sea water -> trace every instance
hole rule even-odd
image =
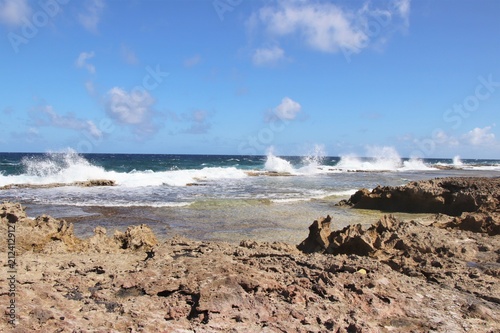
[[[47,214],[73,222],[78,236],[88,236],[98,224],[109,229],[123,230],[129,225],[146,223],[161,237],[181,235],[201,240],[219,240],[238,242],[243,239],[251,239],[297,243],[307,236],[309,226],[314,219],[330,214],[333,218],[332,228],[340,228],[348,224],[375,222],[382,212],[350,210],[334,206],[338,201],[347,198],[360,188],[373,188],[379,185],[402,185],[410,181],[448,176],[500,176],[500,160],[463,160],[456,156],[452,159],[402,159],[392,147],[381,147],[371,158],[362,158],[352,155],[336,157],[323,156],[321,150],[310,156],[277,156],[271,151],[265,156],[193,155],[133,154],[79,154],[72,150],[54,153],[0,153],[0,187],[16,184],[24,185],[0,190],[0,199],[23,203],[31,217]],[[72,182],[106,178],[115,181],[116,187],[84,187],[72,186]],[[69,185],[45,188],[24,186],[55,183]]]

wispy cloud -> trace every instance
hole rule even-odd
[[[272,5],[268,5],[260,9],[257,15],[252,15],[249,21],[251,21],[250,27],[258,27],[262,26],[265,32],[270,38],[274,39],[286,36],[292,36],[297,38],[314,50],[329,53],[345,52],[358,53],[370,45],[370,41],[374,39],[384,39],[386,35],[400,25],[409,26],[410,0],[398,0],[395,4],[386,8],[372,8],[371,3],[367,2],[360,8],[355,10],[340,6],[330,2],[322,1],[317,2],[301,1],[279,1]],[[371,30],[378,24],[376,34]]]
[[[186,112],[180,112],[170,111],[166,113],[167,118],[171,121],[179,124],[176,129],[171,131],[170,134],[203,134],[207,133],[211,129],[212,125],[210,121],[214,113],[203,109],[193,109]]]
[[[394,3],[395,8],[397,11],[399,15],[403,20],[404,21],[406,26],[409,26],[409,18],[410,14],[411,0],[396,0]]]
[[[471,152],[476,151],[481,151],[481,148],[486,149],[490,149],[496,147],[496,149],[500,149],[500,145],[496,139],[495,135],[492,131],[494,126],[494,125],[482,127],[484,128],[477,127],[463,134],[452,134],[440,129],[433,131],[432,136],[425,138],[419,138],[409,135],[401,139],[401,141],[410,141],[422,150],[428,153],[432,153],[441,149],[446,149],[451,148],[455,150],[459,148],[463,150],[472,149]]]
[[[120,52],[122,58],[125,62],[126,63],[130,65],[135,65],[139,63],[139,61],[135,53],[131,48],[124,44],[123,45],[122,43]]]
[[[85,82],[85,87],[89,95],[93,96],[96,95],[96,89],[93,82],[89,80]]]
[[[455,147],[459,145],[460,145],[460,141],[454,136],[447,133],[443,130],[439,129],[440,130],[436,130],[433,134],[433,140],[438,144],[446,146]]]
[[[184,66],[189,68],[193,67],[197,65],[201,62],[202,59],[200,55],[198,54],[184,60]]]
[[[84,12],[83,12],[78,15],[78,19],[80,23],[84,28],[93,33],[98,33],[98,25],[105,7],[105,3],[104,0],[85,0],[85,8]]]
[[[44,143],[45,143],[45,140],[39,132],[38,128],[33,127],[29,127],[27,130],[19,132],[20,131],[14,131],[10,133],[10,134],[12,138],[13,139],[18,142],[35,143],[39,144]]]
[[[23,19],[27,19],[27,17],[31,14],[32,10],[29,5],[27,0],[0,0],[0,23],[4,24],[8,26],[13,27],[19,26],[23,24]]]
[[[72,114],[60,115],[62,114],[57,113],[51,105],[41,105],[32,109],[30,113],[33,124],[37,127],[54,127],[88,132],[93,138],[100,138],[103,134],[94,123],[90,120],[81,119]]]
[[[96,69],[94,65],[88,63],[87,61],[95,56],[95,52],[93,51],[91,52],[84,52],[80,53],[75,63],[75,65],[79,68],[86,68],[91,74],[95,74]]]
[[[283,59],[284,59],[284,50],[278,46],[273,46],[268,48],[260,48],[256,50],[252,58],[253,64],[257,66],[272,65]]]
[[[189,113],[183,115],[182,119],[186,121],[191,124],[187,129],[182,132],[192,134],[206,134],[211,127],[211,123],[209,121],[209,114],[206,110],[197,109],[199,110],[194,110]]]

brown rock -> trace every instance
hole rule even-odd
[[[463,212],[471,212],[479,210],[482,207],[489,207],[489,211],[498,204],[498,199],[495,200],[494,195],[500,191],[500,178],[437,178],[437,179],[415,182],[411,182],[404,186],[397,187],[385,186],[378,186],[370,192],[364,189],[357,192],[346,202],[356,208],[371,209],[377,209],[385,211],[443,213],[449,215],[458,216]]]
[[[98,179],[93,179],[91,180],[74,182],[73,185],[78,186],[85,187],[104,186],[115,186],[116,184],[114,180]]]
[[[401,187],[379,186],[371,191],[364,189],[357,191],[349,200],[341,202],[340,205],[346,205],[363,209],[376,209],[381,211],[419,213],[439,213],[457,217],[454,221],[443,225],[445,226],[480,232],[485,232],[491,235],[500,234],[500,218],[498,212],[500,208],[500,178],[460,177],[453,178],[441,178],[416,182],[411,182]]]
[[[296,247],[300,250],[305,253],[321,252],[325,250],[329,247],[330,243],[329,237],[331,233],[330,226],[331,221],[331,217],[327,216],[326,218],[321,218],[313,222],[309,228],[309,237]]]
[[[17,327],[12,327],[4,320],[0,322],[0,331],[11,332],[123,332],[347,332],[500,332],[500,291],[497,287],[500,282],[500,238],[486,233],[424,225],[411,221],[401,221],[389,215],[370,226],[354,225],[339,231],[330,231],[331,218],[319,219],[312,224],[307,249],[319,249],[322,253],[303,253],[287,244],[243,241],[239,244],[200,242],[178,237],[158,243],[146,226],[138,226],[109,238],[104,228],[95,228],[93,236],[71,245],[72,228],[58,220],[42,216],[38,221],[27,218],[20,205],[6,204],[0,206],[0,225],[5,233],[9,221],[19,227],[19,241],[30,233],[45,245],[35,252],[30,250],[18,254],[16,294]],[[0,278],[0,304],[9,304],[9,284],[5,273]],[[440,216],[435,218],[442,224],[452,221],[452,217]],[[146,257],[145,249],[156,254]],[[478,214],[473,224],[474,229],[480,218]],[[40,235],[55,235],[47,240]]]
[[[454,218],[450,221],[444,223],[442,222],[437,222],[436,226],[455,228],[463,230],[467,230],[475,232],[486,233],[491,236],[500,234],[500,215],[497,213],[484,213],[481,212],[477,213],[466,213],[462,214],[462,216]]]
[[[114,236],[114,239],[118,241],[121,245],[121,249],[144,250],[151,250],[158,242],[158,241],[152,230],[145,224],[142,224],[138,226],[131,226],[123,233],[117,231]]]

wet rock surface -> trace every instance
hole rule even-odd
[[[25,188],[50,188],[70,186],[86,187],[107,186],[115,186],[116,184],[114,180],[98,179],[90,179],[92,180],[81,181],[77,181],[70,183],[60,183],[38,184],[11,184],[0,187],[0,190],[5,190]]]
[[[27,218],[20,204],[4,203],[0,208],[0,232],[6,234],[8,224],[16,224],[17,271],[16,292],[17,326],[9,325],[5,316],[0,322],[0,331],[27,332],[365,332],[500,332],[500,235],[490,235],[483,229],[465,230],[454,220],[462,216],[437,215],[431,223],[423,224],[412,221],[402,221],[391,215],[384,216],[371,226],[352,225],[341,230],[329,230],[334,217],[320,218],[311,225],[309,237],[297,247],[289,244],[243,241],[238,245],[215,242],[200,242],[178,237],[159,242],[147,226],[141,225],[110,235],[101,227],[96,228],[92,237],[81,239],[74,236],[71,223],[45,216],[34,219]],[[9,304],[8,285],[5,275],[0,276],[0,305]],[[0,247],[7,249],[6,240],[2,236]],[[486,210],[473,213],[492,214]],[[3,261],[8,254],[1,253]]]

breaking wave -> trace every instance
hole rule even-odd
[[[26,157],[21,160],[23,172],[17,175],[0,175],[0,186],[12,184],[31,184],[38,185],[58,183],[69,184],[79,181],[85,181],[95,179],[101,179],[114,180],[118,185],[135,187],[140,186],[158,186],[162,185],[177,186],[183,186],[193,183],[223,179],[236,179],[248,177],[244,171],[233,167],[207,167],[200,169],[154,171],[150,170],[123,172],[108,170],[91,162],[73,150],[67,150],[63,152],[49,153],[39,156]]]

